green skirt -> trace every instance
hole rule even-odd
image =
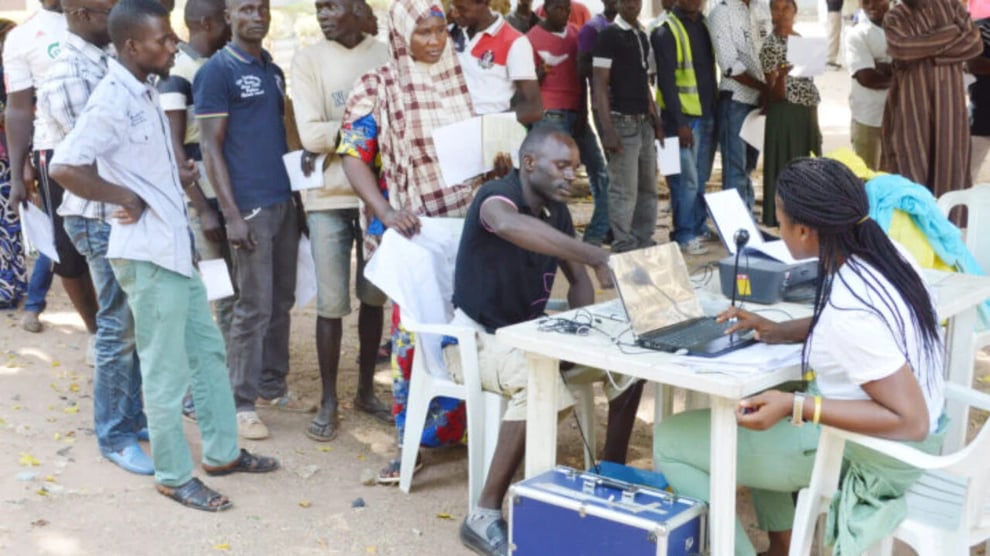
[[[764,159],[763,188],[763,213],[762,220],[765,225],[773,227],[778,225],[775,214],[776,179],[787,164],[794,159],[812,155],[821,157],[822,145],[822,137],[818,123],[817,106],[806,106],[783,101],[770,102],[767,112],[763,155]]]

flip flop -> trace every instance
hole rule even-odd
[[[329,442],[336,439],[339,423],[336,416],[327,423],[318,423],[314,419],[303,433],[312,440],[319,442]]]
[[[241,449],[238,457],[232,462],[225,465],[216,467],[205,465],[202,466],[205,472],[211,476],[222,476],[231,474],[236,472],[255,473],[266,473],[279,469],[280,465],[277,459],[270,457],[252,455],[246,449]]]
[[[377,483],[383,485],[398,485],[400,480],[401,464],[401,459],[394,459],[389,461],[388,465],[380,470],[377,477]],[[423,468],[424,464],[418,454],[413,471],[413,475]]]
[[[233,504],[225,496],[209,488],[196,477],[177,487],[173,487],[157,484],[156,488],[161,494],[178,502],[187,507],[210,512],[218,512],[230,509]]]
[[[389,424],[394,424],[394,418],[392,415],[391,408],[376,400],[376,405],[365,405],[365,403],[358,398],[355,398],[353,404],[354,408],[358,410],[366,413],[372,416],[382,423]]]

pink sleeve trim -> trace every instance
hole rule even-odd
[[[494,230],[484,221],[482,210],[487,203],[493,200],[499,200],[512,206],[518,212],[518,206],[508,197],[500,195],[493,195],[484,200],[479,208],[479,223],[489,232],[494,234]]]

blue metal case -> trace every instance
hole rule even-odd
[[[510,552],[515,556],[585,555],[590,556],[616,555],[627,556],[690,556],[704,553],[707,507],[703,502],[676,496],[666,491],[632,484],[561,466],[516,484],[510,488],[509,523]]]

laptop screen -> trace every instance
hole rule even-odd
[[[676,242],[665,244],[613,255],[608,260],[615,284],[632,326],[633,331],[637,337],[662,328],[705,315],[690,282],[687,266]]]

